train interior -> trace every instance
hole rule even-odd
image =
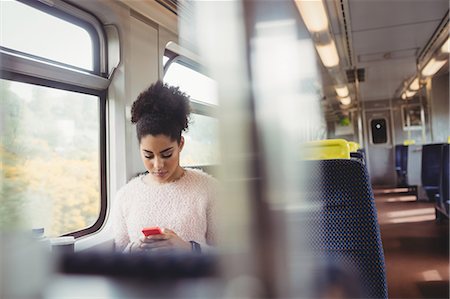
[[[449,160],[450,126],[449,71],[449,4],[447,0],[297,0],[269,1],[93,0],[0,0],[1,181],[0,226],[0,299],[114,298],[449,298]],[[135,176],[146,171],[140,157],[135,125],[131,124],[131,106],[140,92],[158,79],[177,87],[191,97],[191,122],[181,160],[182,167],[202,169],[220,182],[217,219],[218,249],[201,255],[134,255],[115,252],[110,210],[119,189]]]

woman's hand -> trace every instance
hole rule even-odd
[[[174,250],[180,250],[191,251],[191,245],[189,242],[185,241],[178,236],[175,232],[169,229],[164,229],[162,234],[147,236],[148,237],[143,236],[140,238],[139,243],[135,243],[130,246],[132,246],[130,250],[131,252],[144,251],[149,251],[156,252]]]

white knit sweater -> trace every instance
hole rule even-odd
[[[165,183],[152,182],[151,184],[143,181],[144,174],[133,179],[118,191],[113,209],[114,234],[116,250],[121,252],[132,242],[137,242],[142,235],[141,228],[156,226],[171,229],[185,241],[195,241],[203,245],[214,245],[214,232],[212,215],[213,203],[216,197],[217,183],[214,178],[199,170],[186,169],[184,176],[175,182]]]

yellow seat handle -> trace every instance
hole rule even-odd
[[[346,140],[342,139],[331,139],[327,140],[321,140],[308,142],[302,145],[302,158],[306,160],[316,160],[339,159],[350,159],[350,148],[349,144]]]

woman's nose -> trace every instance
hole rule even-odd
[[[164,163],[163,159],[157,157],[157,158],[154,159],[154,168],[158,170],[162,169],[164,165]]]

